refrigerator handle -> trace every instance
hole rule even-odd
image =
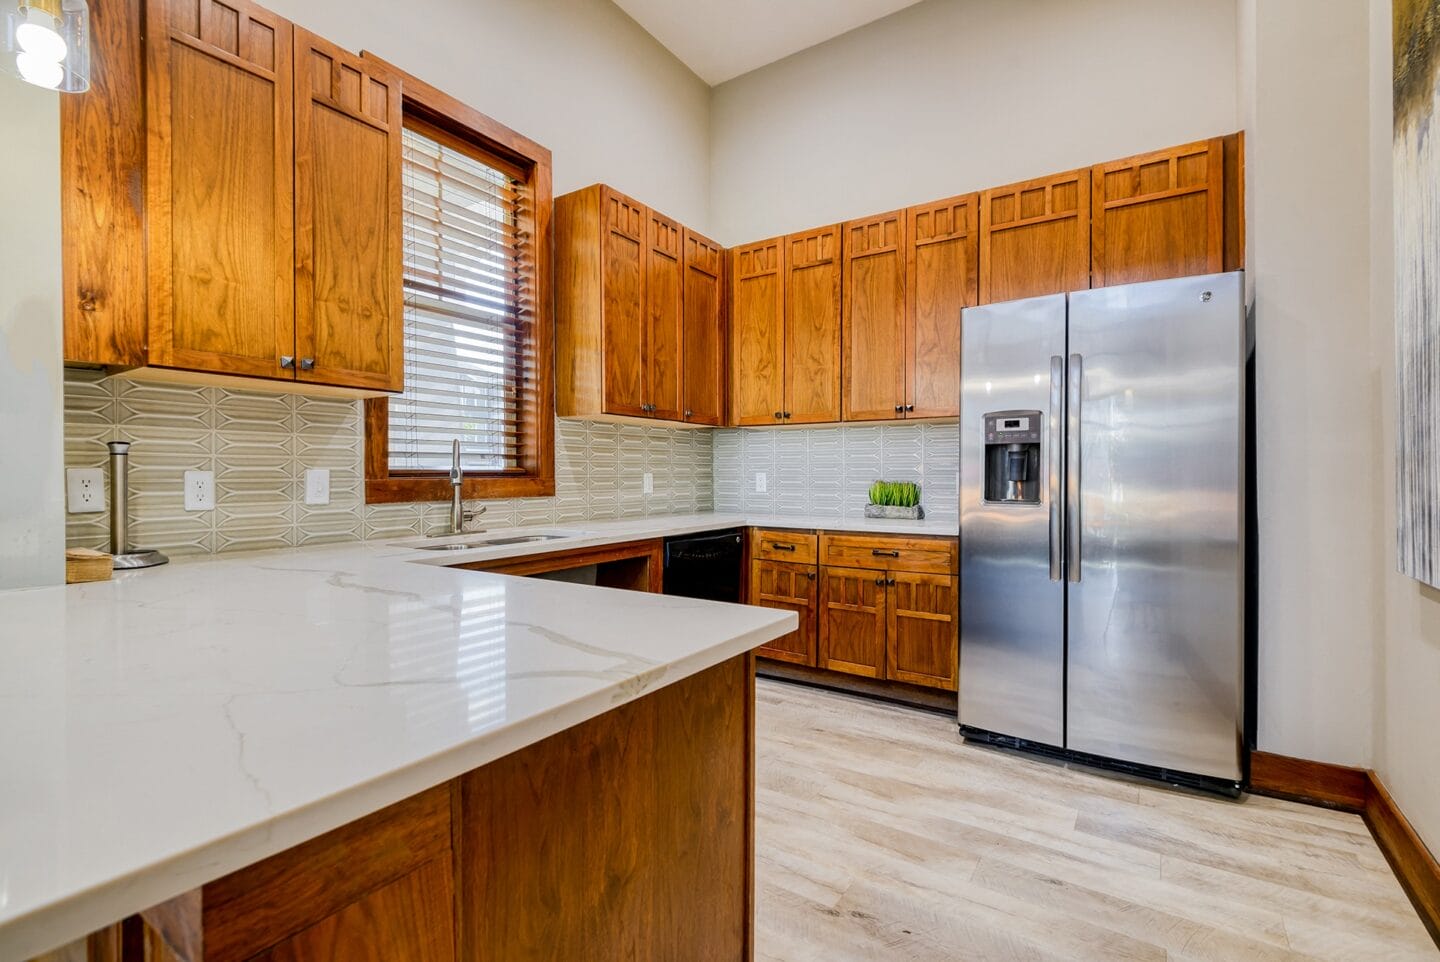
[[[1051,581],[1063,581],[1062,547],[1064,540],[1061,485],[1063,473],[1064,404],[1065,358],[1055,355],[1050,358],[1050,393],[1047,431],[1049,524],[1048,530],[1049,550],[1049,576]]]
[[[1081,582],[1081,513],[1080,508],[1081,456],[1081,439],[1080,435],[1083,376],[1083,356],[1072,353],[1069,357],[1066,446],[1066,485],[1067,491],[1065,513],[1066,539],[1066,577],[1069,582],[1076,583]]]

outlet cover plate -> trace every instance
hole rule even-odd
[[[652,472],[645,472],[642,477],[642,494],[654,494],[654,480]]]
[[[104,470],[99,468],[71,468],[66,470],[67,498],[67,511],[72,514],[89,513],[100,513],[106,510],[105,477]]]
[[[184,472],[184,506],[186,511],[202,511],[215,509],[215,488],[213,471],[188,470]]]
[[[758,494],[767,492],[767,476],[765,472],[757,472],[754,479],[755,485],[755,490]]]
[[[305,470],[305,505],[328,505],[330,501],[330,470],[325,468],[318,468]]]

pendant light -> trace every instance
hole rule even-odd
[[[44,88],[73,93],[85,91],[89,86],[89,12],[86,0],[0,0],[0,11],[4,18],[4,31],[0,46],[0,67],[22,80]]]

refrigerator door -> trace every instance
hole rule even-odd
[[[1064,585],[1060,568],[1063,449],[1063,360],[1065,352],[1065,296],[1057,295],[966,309],[962,321],[961,484],[961,602],[959,716],[961,725],[1059,747],[1064,743]],[[999,503],[985,500],[985,414],[999,412],[1040,411],[1039,503]]]
[[[1243,625],[1243,285],[1239,272],[1114,287],[1070,294],[1067,479],[1074,494],[1067,506],[1068,615],[1067,746],[1071,750],[1226,780],[1240,779]]]

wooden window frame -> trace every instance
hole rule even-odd
[[[521,410],[520,468],[494,472],[465,472],[461,492],[464,499],[493,499],[551,496],[555,494],[554,447],[555,419],[552,296],[552,190],[551,151],[366,51],[363,58],[383,65],[401,78],[404,116],[463,145],[477,148],[500,162],[496,165],[527,185],[534,209],[519,225],[533,237],[534,285],[531,331],[537,381],[528,406]],[[368,398],[365,403],[365,503],[370,504],[443,501],[451,498],[451,487],[446,472],[391,471],[389,464],[389,398]]]

